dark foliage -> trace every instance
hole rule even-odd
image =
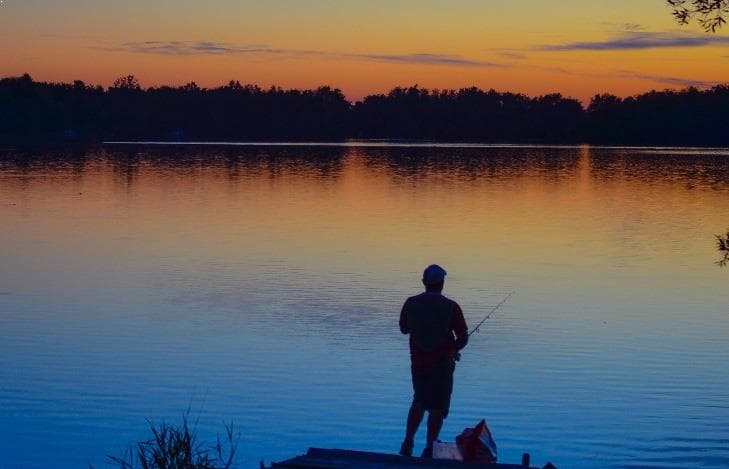
[[[395,88],[386,95],[369,96],[354,105],[354,135],[363,138],[392,138],[495,142],[573,142],[579,140],[579,131],[583,117],[583,111],[579,102],[557,94],[534,98],[519,94],[497,92],[493,90],[486,92],[474,87],[457,90],[431,91],[416,87]]]
[[[724,146],[729,145],[729,86],[724,85],[701,91],[693,87],[680,91],[654,91],[633,97],[622,99],[612,95],[599,95],[593,98],[587,109],[587,129],[586,140],[592,143],[647,145],[691,145]]]
[[[708,32],[715,32],[726,23],[726,17],[729,16],[729,0],[667,0],[667,2],[673,9],[673,15],[680,24],[688,24],[692,19],[696,18],[700,25]]]
[[[28,74],[21,77],[0,79],[0,141],[149,139],[160,140],[340,140],[348,138],[419,139],[427,140],[530,143],[564,143],[729,145],[729,86],[718,86],[708,90],[656,91],[624,99],[610,95],[597,95],[585,110],[577,100],[554,94],[537,97],[472,88],[456,90],[429,90],[417,87],[396,88],[388,93],[369,96],[354,104],[349,103],[340,90],[324,87],[313,90],[286,90],[275,87],[265,89],[232,81],[228,85],[210,89],[202,88],[193,82],[179,87],[162,86],[143,89],[134,76],[121,77],[108,89],[77,81],[71,84],[34,82]]]
[[[165,86],[143,90],[134,76],[119,78],[109,90],[88,86],[80,81],[70,84],[46,83],[35,82],[27,74],[19,78],[0,79],[0,140],[12,140],[33,138],[74,137],[90,139],[157,139],[186,137],[192,139],[340,139],[346,137],[351,107],[340,91],[326,87],[305,91],[280,89],[275,87],[265,90],[236,82],[214,89],[203,89],[192,83],[174,88]]]
[[[729,262],[729,231],[728,229],[725,237],[720,236],[716,236],[717,242],[717,248],[723,257],[715,263],[721,267],[726,267]]]
[[[123,456],[108,456],[109,461],[121,469],[226,469],[233,467],[238,441],[231,425],[226,427],[226,434],[224,442],[219,437],[213,446],[205,446],[198,441],[195,432],[190,429],[185,414],[182,424],[178,427],[162,424],[158,426],[150,424],[152,439],[138,443],[128,448]]]

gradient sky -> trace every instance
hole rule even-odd
[[[538,95],[555,91],[584,100],[601,91],[627,95],[656,89],[711,85],[729,81],[729,26],[715,35],[704,33],[698,26],[680,27],[675,23],[664,0],[563,0],[552,2],[529,0],[365,0],[279,0],[257,1],[235,0],[125,0],[3,0],[0,6],[0,76],[30,73],[36,80],[69,81],[76,79],[107,86],[119,75],[135,74],[144,86],[164,84],[180,85],[193,80],[202,86],[219,86],[234,78],[244,83],[305,88],[327,84],[341,89],[353,100],[400,85],[418,84],[429,88],[454,88],[473,86]]]

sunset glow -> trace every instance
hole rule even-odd
[[[538,95],[557,91],[584,101],[601,92],[629,95],[654,89],[712,86],[729,80],[729,33],[726,29],[712,35],[703,32],[698,26],[678,27],[663,0],[596,2],[572,0],[557,2],[506,2],[463,0],[449,2],[417,1],[285,1],[259,2],[223,0],[209,1],[110,2],[29,0],[3,3],[0,18],[3,33],[0,45],[0,74],[5,76],[29,73],[37,80],[60,81],[82,80],[107,86],[119,75],[135,74],[144,86],[196,82],[201,86],[219,86],[233,79],[264,86],[308,88],[323,85],[338,87],[352,100],[398,86],[418,85],[430,88],[456,88],[471,86]]]

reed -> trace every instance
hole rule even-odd
[[[191,429],[188,423],[189,414],[185,414],[180,425],[175,426],[165,423],[157,425],[149,421],[152,438],[129,446],[121,456],[107,455],[108,462],[121,469],[228,469],[233,467],[238,443],[240,435],[235,433],[233,424],[226,425],[223,438],[218,434],[215,444],[205,444],[199,440],[195,428]]]

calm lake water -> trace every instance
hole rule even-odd
[[[525,451],[539,467],[551,459],[560,468],[729,467],[729,268],[721,269],[714,236],[729,228],[729,150],[487,146],[346,146],[106,146],[85,150],[0,150],[0,468],[105,466],[105,457],[149,436],[147,420],[177,422],[187,410],[204,440],[211,441],[231,420],[240,433],[239,458],[242,468],[284,459],[318,446],[397,452],[411,395],[407,340],[396,324],[403,299],[420,291],[421,269],[435,261],[449,270],[445,293],[459,302],[471,327],[511,289],[517,293],[472,339],[457,367],[452,410],[440,437],[450,441],[465,428],[486,417],[504,462],[517,462]],[[422,428],[415,445],[419,453],[424,439]]]

